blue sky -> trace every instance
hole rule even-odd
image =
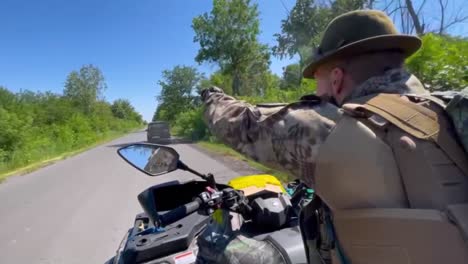
[[[67,73],[80,68],[84,64],[94,64],[104,72],[108,88],[104,95],[109,102],[119,98],[128,98],[145,119],[150,120],[157,105],[155,97],[160,92],[157,83],[162,71],[179,64],[198,66],[194,61],[199,45],[193,42],[192,18],[211,9],[211,0],[173,0],[169,1],[149,0],[90,0],[74,1],[52,0],[0,0],[0,32],[1,36],[0,61],[0,84],[14,91],[25,90],[62,92]],[[280,1],[265,0],[257,2],[260,4],[262,33],[259,40],[265,43],[274,44],[273,34],[280,31],[280,20],[286,16],[286,12]],[[271,67],[274,72],[280,74],[282,67],[291,62],[273,59]],[[216,69],[214,65],[205,64],[198,67],[201,71],[209,73]],[[283,0],[285,4],[293,5],[294,0]]]
[[[145,119],[150,120],[157,105],[155,97],[160,93],[157,83],[164,69],[169,69],[178,64],[197,66],[203,72],[210,73],[217,68],[213,65],[204,64],[199,66],[193,61],[199,47],[197,43],[193,43],[194,34],[191,25],[192,18],[211,9],[212,0],[140,0],[136,1],[124,0],[76,0],[72,1],[56,0],[0,0],[0,84],[13,91],[25,90],[62,92],[67,74],[85,64],[94,64],[103,71],[108,87],[105,96],[109,102],[119,98],[128,98]],[[252,0],[259,4],[262,33],[259,38],[261,42],[271,46],[275,44],[273,34],[279,32],[281,20],[286,17],[285,6],[291,8],[296,0]],[[281,74],[282,67],[292,62],[291,60],[279,60],[273,57],[271,67],[274,73]],[[465,0],[449,0],[460,7]],[[460,32],[467,29],[460,26]]]

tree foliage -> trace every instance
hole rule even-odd
[[[281,21],[281,33],[274,34],[278,44],[273,49],[273,53],[281,58],[288,56],[292,58],[295,54],[299,56],[301,65],[312,54],[313,48],[317,46],[320,35],[328,22],[328,17],[330,16],[327,9],[323,9],[313,0],[298,0],[290,12],[287,18]]]
[[[242,93],[242,89],[247,87],[252,88],[252,84],[261,77],[264,72],[268,70],[269,62],[269,54],[267,46],[260,44],[257,39],[258,34],[260,33],[257,4],[251,4],[251,0],[213,0],[213,10],[209,13],[205,13],[193,19],[192,26],[195,32],[194,41],[200,43],[200,49],[195,59],[198,63],[207,62],[213,62],[217,63],[223,72],[232,76],[233,78],[231,86],[233,95],[238,95]]]
[[[107,87],[104,77],[100,69],[92,65],[85,65],[78,71],[73,71],[69,74],[65,83],[64,95],[78,105],[81,110],[86,113],[90,113],[95,102],[100,98]]]
[[[194,108],[199,102],[197,92],[199,89],[200,82],[204,76],[193,67],[185,66],[181,66],[177,65],[171,70],[164,70],[162,73],[162,80],[159,81],[159,85],[161,89],[160,95],[157,97],[158,101],[158,106],[153,120],[159,120],[172,121],[180,113]]]
[[[425,85],[432,91],[439,90],[460,90],[468,86],[468,39],[464,39],[446,36],[446,37],[429,34],[423,37],[423,48],[407,60],[407,65],[411,72],[418,76]]]
[[[328,23],[335,17],[346,12],[367,7],[372,5],[373,1],[359,0],[337,0],[324,3],[317,0],[297,0],[286,19],[282,20],[281,25],[281,33],[275,34],[277,44],[273,49],[273,54],[281,58],[288,57],[299,56],[299,64],[303,67],[308,61],[314,50],[319,44],[320,38]]]
[[[131,104],[129,100],[125,99],[116,99],[111,106],[111,110],[113,115],[118,118],[122,119],[138,121],[136,122],[141,123],[143,122],[142,116],[138,113],[137,113],[135,109]]]
[[[300,65],[296,63],[297,64],[293,64],[287,65],[284,69],[280,87],[287,90],[290,89],[294,89],[298,87],[301,83],[302,79],[302,72],[301,67]]]
[[[26,165],[32,162],[49,158],[70,151],[87,146],[107,137],[112,134],[129,131],[142,125],[141,117],[126,100],[117,100],[112,106],[107,102],[99,98],[103,90],[102,73],[98,72],[95,67],[90,68],[86,66],[78,72],[74,71],[69,76],[65,89],[66,95],[62,95],[49,92],[40,92],[22,91],[18,93],[13,93],[4,87],[0,87],[0,172]],[[85,102],[92,102],[92,108],[83,108],[85,104],[79,99],[84,97]],[[124,115],[114,109],[125,104]],[[96,91],[89,93],[90,87],[94,87]]]

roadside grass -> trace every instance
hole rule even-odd
[[[18,176],[26,174],[47,166],[52,164],[56,162],[76,155],[118,138],[130,133],[132,133],[141,130],[141,128],[140,128],[127,132],[118,132],[114,131],[107,133],[106,137],[102,138],[95,142],[89,145],[75,150],[69,151],[49,157],[43,157],[43,159],[37,160],[25,166],[15,167],[4,169],[0,171],[0,183],[12,176]]]
[[[263,173],[272,175],[278,178],[280,181],[285,182],[291,181],[293,179],[287,174],[273,169],[265,166],[249,158],[227,146],[224,144],[215,142],[205,141],[201,141],[196,144],[208,151],[221,155],[226,156],[247,162],[249,166],[250,166],[263,172]]]

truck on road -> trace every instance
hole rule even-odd
[[[155,122],[151,122],[148,124],[147,133],[147,141],[151,143],[156,143],[160,141],[161,140],[171,139],[171,137],[169,123],[164,121],[153,121]]]

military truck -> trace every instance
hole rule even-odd
[[[155,122],[151,122],[148,124],[147,133],[147,140],[148,142],[157,143],[161,140],[167,139],[166,140],[171,138],[169,124],[168,122],[160,121],[153,121]]]

